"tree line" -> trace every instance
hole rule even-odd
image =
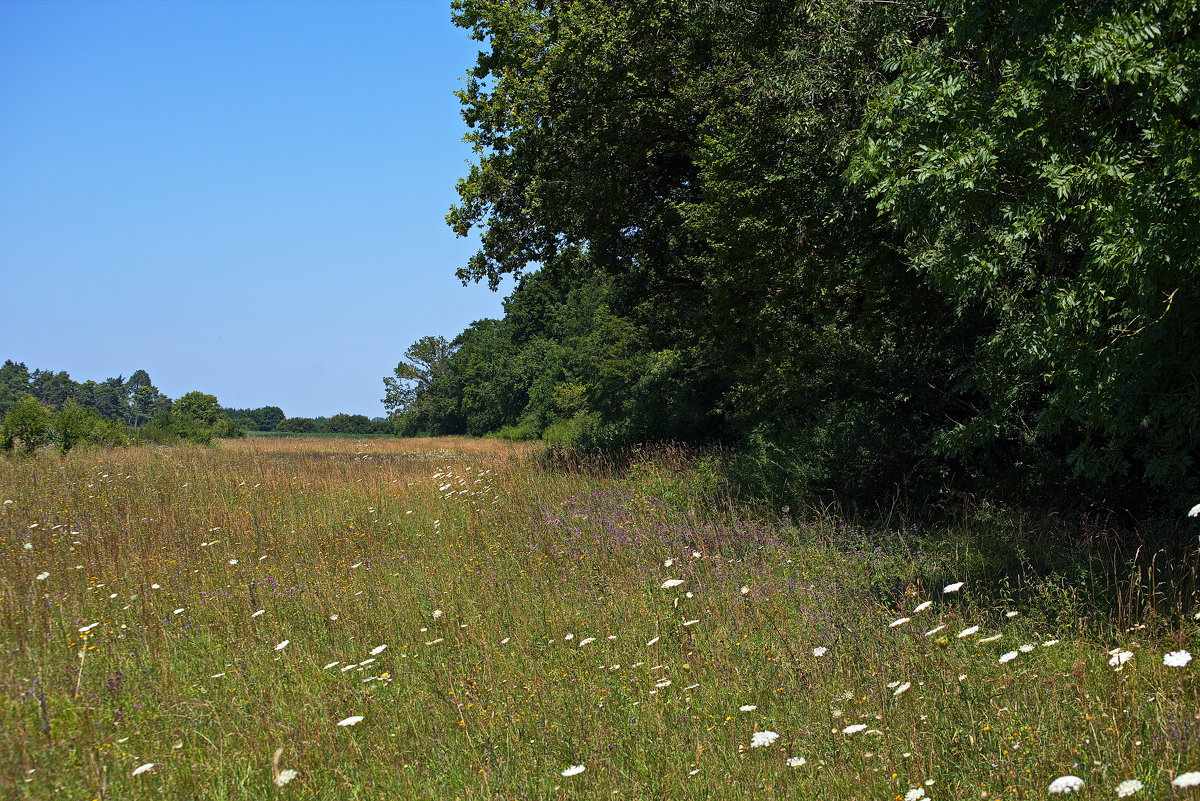
[[[402,434],[491,433],[607,450],[662,439],[725,443],[737,455],[732,470],[744,488],[783,501],[833,492],[843,499],[872,499],[899,486],[996,494],[1014,498],[1133,504],[1173,502],[1196,490],[1200,419],[1200,306],[1196,263],[1200,250],[1200,28],[1191,0],[926,2],[597,0],[455,0],[454,18],[482,47],[458,94],[475,157],[446,220],[459,235],[479,232],[481,247],[458,272],[463,282],[519,277],[502,319],[477,321],[452,341],[429,337],[414,344],[387,383],[386,404]]]
[[[326,418],[288,418],[277,405],[250,409],[222,408],[216,396],[194,390],[173,400],[154,386],[146,370],[101,381],[75,382],[67,372],[33,369],[9,359],[0,368],[0,450],[21,449],[30,453],[43,445],[52,444],[65,454],[78,444],[117,446],[140,442],[166,443],[183,440],[206,444],[216,438],[244,436],[248,432],[271,432],[369,434],[392,433],[392,424],[386,420],[341,413]]]

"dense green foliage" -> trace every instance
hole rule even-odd
[[[733,443],[741,484],[783,502],[831,490],[844,499],[871,498],[897,485],[996,491],[1014,496],[1133,498],[1194,485],[1200,433],[1195,277],[1200,187],[1196,174],[1198,39],[1191,3],[1118,4],[974,2],[918,7],[911,3],[541,2],[457,1],[454,19],[484,46],[459,95],[476,157],[447,221],[458,233],[481,232],[481,248],[458,273],[464,281],[522,277],[501,319],[476,322],[429,362],[406,361],[389,381],[390,408],[401,433],[495,433],[591,447],[670,439]]]

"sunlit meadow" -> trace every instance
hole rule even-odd
[[[735,798],[910,799],[1042,798],[1076,789],[1089,797],[1195,798],[1188,774],[1200,769],[1197,608],[1186,592],[1165,605],[1129,606],[1146,596],[1131,579],[1120,617],[1090,610],[1068,580],[996,581],[982,576],[970,546],[937,548],[921,531],[864,533],[827,518],[801,525],[730,502],[712,471],[667,451],[626,473],[550,469],[529,447],[488,440],[250,440],[211,447],[144,448],[0,459],[0,628],[7,657],[0,669],[0,797],[29,799],[250,798]]]

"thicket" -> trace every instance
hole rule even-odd
[[[1192,502],[1200,431],[1198,320],[1200,50],[1193,2],[968,2],[948,3],[506,2],[457,0],[454,19],[482,45],[459,96],[476,156],[447,220],[460,235],[479,231],[481,248],[458,273],[464,281],[520,279],[501,319],[476,322],[451,342],[429,338],[415,344],[388,383],[388,404],[400,433],[486,433],[609,450],[655,440],[726,443],[737,455],[730,471],[746,490],[784,504],[833,493],[845,502],[872,501],[900,486],[926,493],[979,492],[1025,502],[1129,507]]]

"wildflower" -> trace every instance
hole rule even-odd
[[[46,579],[50,575],[49,572],[40,572],[36,577],[37,581],[42,581]]]
[[[827,653],[827,648],[823,646],[819,646],[812,649],[813,657],[820,657]]]
[[[500,642],[501,645],[506,644],[511,640],[511,637],[504,637]]]
[[[1020,613],[1017,611],[1005,611],[1005,617],[1010,619],[1019,616]]]
[[[926,632],[925,635],[927,637],[931,636],[947,628],[945,624],[941,624]]]
[[[1009,651],[1002,655],[998,660],[1000,664],[1003,664],[1013,660],[1018,656],[1018,651]]]
[[[769,731],[754,732],[752,736],[750,747],[764,747],[772,745],[780,736],[777,732]]]
[[[378,646],[370,651],[370,655],[374,656],[381,653],[389,647],[385,644]]]
[[[1118,797],[1126,797],[1134,794],[1142,790],[1144,786],[1142,782],[1136,779],[1131,779],[1120,782],[1115,789],[1116,793]]]
[[[1067,775],[1059,777],[1052,781],[1048,788],[1048,792],[1055,794],[1068,794],[1082,790],[1084,783],[1082,779],[1073,775]]]
[[[274,780],[275,785],[278,787],[283,787],[295,778],[299,774],[295,769],[284,769],[278,773]]]
[[[672,558],[668,558],[663,564],[664,567],[669,567],[673,566],[675,560]]]
[[[1172,781],[1172,785],[1182,788],[1200,785],[1200,771],[1194,771],[1177,775]]]
[[[439,618],[443,615],[443,611],[440,609],[435,609],[432,613],[432,617],[435,619]]]
[[[866,724],[853,724],[845,727],[842,731],[843,734],[850,735],[861,732],[868,728]]]
[[[1180,650],[1165,654],[1163,658],[1163,664],[1172,667],[1182,667],[1192,660],[1192,655],[1186,650]]]
[[[285,639],[275,646],[274,649],[275,651],[279,651],[285,648],[290,644],[290,640]]]
[[[660,588],[669,589],[683,584],[685,581],[678,579],[669,579],[664,581]]]
[[[1034,651],[1036,646],[1032,644],[1022,644],[1018,649],[1019,652],[1024,653],[1028,653]]]
[[[893,692],[893,697],[898,696],[905,692],[909,690],[912,686],[910,682],[905,682],[897,687]]]
[[[926,797],[924,787],[918,787],[909,790],[904,797],[904,801],[918,801]]]
[[[910,622],[911,618],[907,617],[902,617],[889,623],[889,627],[896,627]]]
[[[26,542],[23,546],[24,550],[32,550],[34,546],[31,542]]]
[[[977,633],[981,628],[977,625],[966,628],[956,635],[957,638],[965,638]]]
[[[356,725],[364,719],[364,716],[358,715],[350,716],[338,722],[336,725],[344,727],[348,727]]]
[[[1061,640],[1053,639],[1052,640],[1044,641],[1042,644],[1043,647],[1050,647],[1058,644]]]
[[[587,637],[580,641],[579,646],[582,647],[596,640],[594,637]]]
[[[573,765],[562,771],[561,774],[564,777],[568,777],[580,774],[586,770],[585,765]]]
[[[645,644],[648,646],[650,646],[656,643],[660,640],[660,636],[655,636]]]
[[[1197,504],[1190,509],[1188,513],[1188,517],[1200,517],[1200,504]]]
[[[1002,638],[1003,634],[996,634],[985,638],[978,640],[979,643],[987,643],[996,641]]]
[[[802,757],[791,757],[786,760],[787,767],[800,767],[806,764],[806,758]]]
[[[151,589],[159,589],[161,588],[159,584],[155,583],[151,584]]]
[[[949,594],[957,592],[964,586],[964,582],[957,582],[948,585],[943,588],[943,594]]]
[[[239,560],[237,559],[232,559],[227,562],[231,565],[237,565]]]
[[[336,621],[340,618],[338,614],[333,614],[328,618],[332,621]]]
[[[744,595],[748,594],[750,592],[750,588],[745,585],[740,588],[740,592],[743,596]]]
[[[151,770],[155,767],[155,763],[146,763],[137,767],[133,770],[131,775],[136,776]]]
[[[743,705],[739,707],[739,711],[744,712],[751,712],[757,710],[757,705],[746,704],[748,705]]]
[[[572,633],[568,633],[564,636],[564,640],[567,641],[573,640],[575,635]]]
[[[221,672],[221,673],[210,675],[212,676],[209,677],[214,679],[223,677],[227,674],[225,672]]]
[[[340,664],[340,660],[329,663],[322,668],[326,670]]]
[[[256,611],[250,616],[253,618],[260,616],[266,611],[261,609]]]
[[[83,627],[78,630],[79,633],[86,633],[101,624],[98,622]]]
[[[1134,656],[1131,651],[1118,650],[1113,654],[1108,663],[1110,667],[1113,667],[1119,669]]]
[[[919,613],[932,606],[932,601],[926,600],[913,609],[913,613]]]
[[[178,608],[173,611],[173,615],[178,615],[185,611],[185,608]]]

